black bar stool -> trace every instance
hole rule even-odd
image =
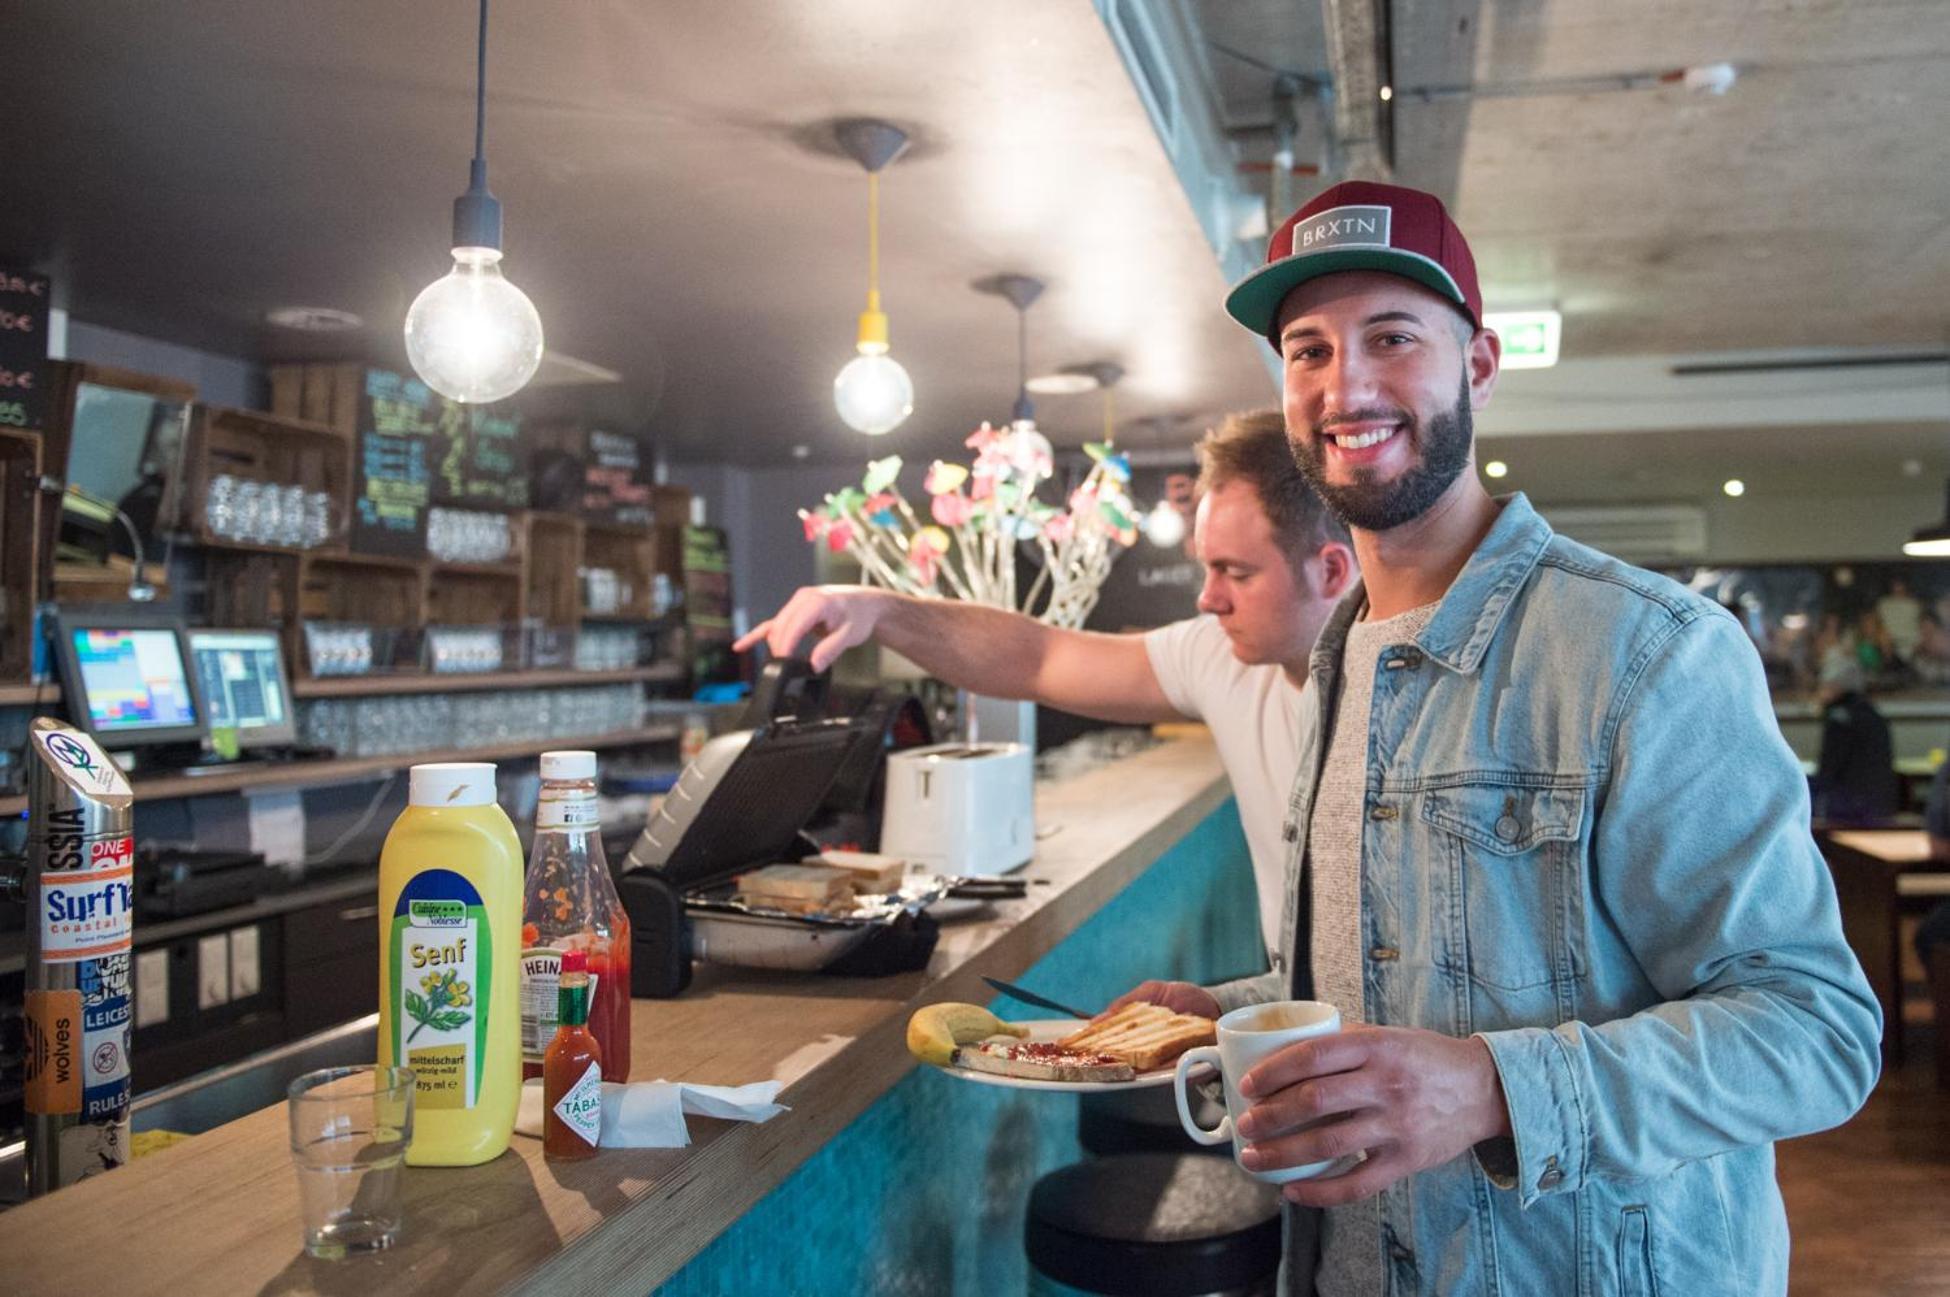
[[[1092,1159],[1045,1174],[1031,1189],[1024,1234],[1033,1293],[1052,1294],[1073,1291],[1129,1297],[1191,1297],[1204,1294],[1271,1294],[1281,1254],[1280,1198],[1276,1188],[1249,1178],[1227,1159],[1156,1152],[1120,1154]]]

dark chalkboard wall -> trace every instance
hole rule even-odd
[[[1204,573],[1193,555],[1190,504],[1194,475],[1191,466],[1180,469],[1155,467],[1134,469],[1129,491],[1139,511],[1151,510],[1162,498],[1181,502],[1188,522],[1184,542],[1168,549],[1159,547],[1140,535],[1135,546],[1119,555],[1101,591],[1100,600],[1085,623],[1090,629],[1111,632],[1150,629],[1197,615],[1196,604]]]
[[[0,427],[36,429],[45,428],[50,281],[44,276],[0,269]]]

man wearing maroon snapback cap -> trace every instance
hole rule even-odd
[[[1558,536],[1520,494],[1493,500],[1472,471],[1473,416],[1495,390],[1501,345],[1484,327],[1469,246],[1436,197],[1395,186],[1351,182],[1328,189],[1274,234],[1265,265],[1232,290],[1226,309],[1280,352],[1288,439],[1300,469],[1350,529],[1362,574],[1320,633],[1302,702],[1300,771],[1289,806],[1285,944],[1267,975],[1210,989],[1148,982],[1143,996],[1205,1014],[1296,995],[1337,1004],[1348,1030],[1278,1051],[1239,1080],[1248,1167],[1270,1169],[1340,1159],[1331,1174],[1285,1186],[1290,1203],[1324,1208],[1317,1264],[1290,1228],[1286,1291],[1328,1293],[1785,1293],[1788,1246],[1771,1142],[1841,1123],[1863,1102],[1879,1071],[1880,1009],[1841,933],[1833,885],[1810,834],[1806,781],[1777,727],[1757,655],[1730,615],[1682,587]]]

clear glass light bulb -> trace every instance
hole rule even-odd
[[[1151,543],[1162,548],[1175,547],[1183,541],[1186,531],[1186,526],[1183,513],[1169,501],[1160,501],[1146,516],[1144,522],[1144,533]]]
[[[413,369],[428,385],[445,396],[464,403],[484,403],[502,399],[521,389],[535,374],[544,353],[542,321],[528,297],[501,275],[499,249],[476,247],[454,248],[455,266],[451,272],[422,291],[410,307],[405,320],[405,345]]]
[[[885,353],[871,353],[864,350],[840,371],[834,383],[834,398],[839,415],[848,426],[870,436],[884,435],[904,421],[913,410],[913,385],[904,368]]]

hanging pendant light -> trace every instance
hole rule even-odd
[[[1930,526],[1917,529],[1903,546],[1903,552],[1907,557],[1938,558],[1950,557],[1950,484],[1946,484],[1946,506],[1943,520]]]
[[[416,373],[432,388],[455,401],[482,404],[508,397],[527,384],[538,368],[545,348],[541,320],[529,298],[501,275],[502,222],[499,201],[488,191],[484,143],[487,0],[481,0],[477,54],[476,137],[468,190],[454,204],[453,270],[418,294],[407,314],[404,329],[407,354]]]
[[[1916,530],[1902,548],[1906,556],[1924,558],[1939,558],[1950,557],[1950,484],[1946,484],[1946,506],[1942,521]],[[1946,365],[1945,372],[1946,378],[1950,378],[1950,365]]]
[[[843,421],[850,427],[869,436],[884,435],[904,421],[913,410],[913,385],[904,368],[889,355],[887,316],[882,312],[878,283],[878,207],[879,173],[905,149],[909,137],[898,128],[878,120],[858,119],[841,122],[834,128],[838,143],[868,172],[869,254],[867,310],[859,316],[856,357],[842,368],[834,383],[835,405]]]
[[[1044,291],[1045,283],[1032,277],[1019,274],[1001,274],[975,282],[976,290],[1004,297],[1018,313],[1018,391],[1012,408],[1010,436],[1018,454],[1028,459],[1049,462],[1053,454],[1051,444],[1036,426],[1033,403],[1030,399],[1026,339],[1026,312]]]

